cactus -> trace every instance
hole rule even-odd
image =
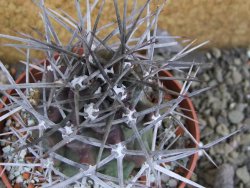
[[[154,57],[154,49],[179,44],[175,42],[160,43],[159,39],[164,37],[156,36],[157,24],[157,18],[164,5],[165,1],[152,12],[150,8],[150,0],[141,6],[136,6],[129,14],[124,0],[123,10],[119,10],[118,1],[114,0],[114,7],[116,11],[116,21],[100,28],[97,23],[102,16],[102,11],[105,1],[96,1],[92,4],[87,0],[87,14],[83,16],[80,9],[80,2],[76,0],[77,21],[65,13],[61,14],[44,6],[43,1],[37,2],[44,22],[45,30],[44,41],[32,37],[21,33],[22,37],[17,37],[1,34],[0,37],[18,41],[18,44],[5,44],[26,51],[26,75],[24,83],[16,84],[4,66],[0,65],[10,84],[1,86],[1,92],[8,100],[1,101],[3,106],[1,120],[7,119],[5,130],[8,134],[13,135],[14,140],[10,140],[6,134],[0,135],[5,139],[1,143],[3,147],[3,163],[10,172],[9,165],[13,165],[12,170],[18,166],[20,173],[30,173],[30,178],[26,179],[17,175],[15,182],[20,183],[25,187],[31,184],[48,187],[59,187],[63,186],[76,187],[85,187],[89,186],[102,187],[124,187],[167,186],[163,179],[165,175],[197,187],[202,186],[181,176],[174,171],[179,164],[185,166],[187,158],[201,150],[205,153],[206,145],[199,148],[184,148],[186,142],[198,143],[184,126],[186,117],[181,111],[179,104],[188,96],[194,96],[207,89],[188,92],[191,83],[196,80],[195,76],[201,64],[194,62],[185,62],[178,60],[205,43],[191,48],[192,43],[170,59],[160,60]],[[179,79],[174,77],[170,78],[162,78],[159,73],[165,70],[175,70],[183,73],[183,89],[179,92],[174,91],[162,85],[162,79]],[[51,19],[57,22],[72,35],[70,42],[63,46],[54,29]],[[47,59],[39,63],[32,62],[29,55],[31,49],[45,51]],[[175,132],[178,127],[182,128],[185,136],[183,141],[178,143],[179,136]],[[95,22],[91,25],[92,11],[99,4],[98,12]],[[100,33],[111,26],[113,30],[104,38]],[[145,28],[143,33],[138,39],[136,35],[138,28]],[[15,93],[10,93],[6,91],[14,89]],[[165,95],[172,96],[166,99]]]

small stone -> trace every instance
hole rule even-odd
[[[212,109],[212,114],[214,114],[214,115],[220,112],[221,110],[222,103],[221,100],[217,99],[212,103],[211,107]]]
[[[244,103],[238,103],[235,108],[237,111],[243,112],[244,111],[247,106],[248,108],[248,104]]]
[[[212,51],[213,56],[217,58],[220,58],[221,56],[221,51],[217,48],[213,48]]]
[[[6,166],[6,170],[9,171],[11,171],[12,167],[10,166]]]
[[[206,170],[206,173],[204,173],[204,177],[203,177],[205,181],[208,185],[207,187],[212,187],[213,183],[214,183],[215,179],[216,170],[212,169],[213,170]]]
[[[22,183],[23,181],[23,177],[22,176],[18,176],[16,179],[16,183]]]
[[[33,178],[35,182],[39,182],[39,178],[37,177],[35,177]]]
[[[223,156],[228,154],[234,150],[234,148],[228,144],[226,143],[222,143],[220,144],[216,145],[210,149],[213,150],[214,154],[218,154]]]
[[[15,127],[18,128],[21,126],[18,122],[15,122]]]
[[[231,145],[226,143],[224,149],[225,156],[232,152],[234,149]]]
[[[209,127],[205,127],[203,130],[203,135],[207,136],[213,134],[214,134],[214,130],[213,129]]]
[[[233,159],[237,159],[239,155],[239,153],[235,151],[233,151],[229,154]]]
[[[2,149],[3,152],[6,153],[10,152],[11,148],[9,145],[5,147]]]
[[[247,51],[247,55],[250,60],[250,48],[248,48]]]
[[[206,55],[207,59],[211,60],[210,59],[212,58],[211,53],[207,52]]]
[[[244,166],[242,167],[237,169],[236,172],[237,177],[244,183],[247,184],[250,180],[250,175],[248,171],[246,166]]]
[[[250,125],[250,118],[246,118],[248,119],[245,119],[243,123],[247,125]]]
[[[28,120],[27,124],[28,122],[28,126],[33,126],[35,123],[36,122],[32,119],[28,119]]]
[[[220,168],[219,166],[218,172],[217,170],[215,181],[214,188],[233,188],[234,186],[234,170],[233,166],[232,166],[228,164],[223,164]]]
[[[245,134],[241,137],[240,144],[243,145],[250,145],[250,134],[248,133],[249,134]]]
[[[232,78],[226,78],[225,80],[227,85],[233,85],[234,83]]]
[[[215,76],[218,82],[222,82],[223,80],[222,70],[220,69],[215,69]]]
[[[33,179],[29,182],[32,183],[34,184],[35,182]]]
[[[9,177],[10,180],[12,180],[16,177],[14,175],[10,174]]]
[[[15,171],[14,174],[15,177],[19,176],[21,174],[20,171]]]
[[[191,177],[191,180],[195,182],[199,181],[198,180],[198,178],[196,174],[194,172]]]
[[[168,182],[168,186],[172,188],[177,187],[178,182],[174,179],[170,179]]]
[[[229,131],[226,125],[224,124],[220,124],[216,126],[216,132],[221,135],[224,136],[228,135],[229,133]]]
[[[243,77],[246,78],[250,77],[250,73],[248,67],[250,65],[246,65],[244,64],[242,68],[243,73]]]
[[[239,84],[242,80],[242,74],[234,67],[235,68],[231,70],[234,71],[232,73],[232,77],[233,81],[235,84]]]
[[[1,141],[0,144],[3,148],[6,144],[6,142]]]
[[[234,109],[236,105],[236,103],[234,102],[232,103],[230,103],[229,108],[230,109]]]
[[[161,176],[161,180],[165,183],[169,181],[170,177],[165,174],[162,174]]]
[[[10,126],[12,122],[11,119],[8,119],[6,123],[6,126]]]
[[[206,81],[206,82],[210,80],[210,78],[208,74],[204,74],[203,77],[204,81]]]
[[[204,126],[204,128],[207,124],[205,120],[201,118],[199,118],[199,122],[200,126]]]
[[[234,64],[239,66],[240,64],[241,66],[241,59],[239,58],[235,58],[234,60]]]
[[[215,117],[211,116],[209,117],[208,118],[208,125],[212,127],[213,128],[214,128],[216,124],[216,120]]]
[[[228,115],[228,117],[231,123],[235,124],[239,123],[244,119],[244,115],[243,112],[238,111],[234,110],[232,111],[230,111]]]
[[[210,82],[209,80],[208,86],[212,87],[217,85],[217,84],[216,80],[211,80]]]

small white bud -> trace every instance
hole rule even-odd
[[[89,77],[85,75],[84,76],[76,77],[71,81],[71,84],[73,88],[77,88],[75,87],[80,86],[81,89],[85,89],[87,86],[83,84],[83,81]]]
[[[95,110],[94,105],[95,104],[91,103],[84,108],[84,112],[86,113],[85,118],[90,118],[91,120],[95,120],[96,119],[98,115],[94,114],[100,111],[98,110],[100,109],[96,109]]]
[[[128,110],[128,113],[124,114],[123,113],[123,117],[127,117],[127,119],[126,123],[128,124],[132,122],[136,122],[136,117],[135,119],[134,115],[136,111],[136,110],[131,111],[133,110]]]

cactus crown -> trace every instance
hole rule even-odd
[[[203,44],[191,48],[192,42],[181,51],[169,59],[165,60],[155,59],[154,54],[154,49],[174,45],[178,42],[159,42],[165,37],[156,35],[158,16],[165,2],[157,8],[154,12],[150,12],[150,0],[141,6],[134,5],[132,12],[128,13],[127,8],[127,1],[124,1],[123,10],[119,10],[118,1],[114,0],[114,5],[116,12],[116,21],[102,27],[98,27],[98,23],[102,16],[102,11],[105,1],[95,1],[92,5],[86,0],[87,12],[83,17],[80,8],[80,2],[76,0],[75,2],[78,20],[74,19],[65,13],[61,14],[44,6],[43,0],[37,3],[40,8],[45,27],[45,42],[24,34],[21,38],[1,34],[0,37],[22,42],[18,44],[6,44],[21,49],[27,49],[26,76],[22,84],[16,84],[3,65],[1,67],[9,81],[11,85],[4,85],[1,90],[8,100],[2,101],[4,111],[9,111],[1,119],[8,119],[9,125],[6,129],[12,133],[17,141],[9,145],[5,144],[3,157],[10,163],[15,163],[14,158],[23,155],[22,161],[27,165],[29,173],[36,173],[39,165],[41,177],[40,185],[57,187],[71,185],[85,186],[93,180],[95,186],[110,187],[117,187],[150,186],[152,182],[156,185],[161,184],[161,178],[166,175],[198,187],[199,185],[173,172],[175,166],[184,165],[186,158],[199,150],[178,148],[175,143],[178,138],[174,131],[180,126],[186,134],[186,141],[198,144],[192,136],[184,126],[186,116],[180,112],[179,104],[187,95],[194,96],[202,91],[187,92],[201,64],[193,62],[181,62],[181,58]],[[162,78],[163,70],[175,70],[183,73],[183,86],[180,92],[173,91],[162,84],[162,79],[178,79],[176,78]],[[51,18],[68,31],[72,36],[68,44],[63,46],[54,29]],[[41,50],[46,52],[47,60],[34,64],[29,57],[29,49]],[[94,24],[91,24],[92,12],[96,5],[100,5]],[[114,30],[105,37],[100,37],[99,33],[111,26]],[[146,27],[140,37],[136,39],[135,34],[140,27]],[[11,120],[15,119],[16,125],[11,126]],[[13,89],[14,93],[5,92],[9,89]],[[142,176],[147,177],[147,182],[143,181]],[[174,165],[169,165],[165,162],[174,162]],[[24,182],[29,184],[30,178]],[[28,163],[28,158],[33,163]],[[166,99],[169,95],[173,96]]]

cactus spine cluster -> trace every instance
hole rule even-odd
[[[9,111],[1,119],[8,119],[5,130],[11,132],[15,140],[9,144],[3,143],[3,157],[8,164],[22,168],[22,172],[27,172],[31,174],[30,178],[23,179],[17,175],[16,182],[21,183],[24,187],[32,183],[37,186],[52,187],[86,187],[91,185],[97,187],[123,187],[168,186],[163,177],[169,176],[197,187],[201,186],[175,173],[174,169],[180,163],[170,163],[179,160],[185,164],[185,159],[199,150],[195,148],[187,149],[171,147],[177,141],[175,130],[182,124],[187,140],[196,142],[190,134],[184,127],[186,117],[180,112],[179,104],[188,95],[197,95],[200,91],[188,93],[189,88],[199,68],[199,63],[179,61],[182,57],[198,47],[191,48],[192,43],[169,59],[163,60],[155,59],[154,54],[155,49],[179,44],[175,42],[169,42],[159,43],[160,39],[165,37],[156,35],[158,16],[165,3],[160,4],[155,11],[150,11],[150,1],[146,1],[142,6],[136,6],[131,13],[127,11],[127,0],[124,1],[123,9],[119,10],[118,1],[114,0],[114,7],[116,11],[116,21],[99,28],[98,23],[102,16],[102,11],[105,1],[95,1],[92,5],[86,0],[87,12],[85,16],[82,15],[79,0],[76,1],[77,20],[64,13],[61,14],[44,6],[44,1],[36,2],[40,9],[45,28],[44,41],[36,39],[28,35],[21,33],[22,37],[17,37],[0,34],[1,37],[21,42],[17,44],[6,44],[13,47],[27,50],[26,77],[24,82],[17,85],[1,63],[1,67],[11,85],[1,86],[1,92],[8,98],[3,102],[3,111]],[[165,70],[172,70],[183,72],[184,77],[183,88],[179,93],[163,86],[160,73]],[[68,31],[72,36],[68,44],[63,46],[55,31],[51,20],[55,21]],[[46,52],[47,60],[37,63],[32,63],[29,53],[30,49],[40,50]],[[91,26],[92,11],[96,5],[100,5],[95,21]],[[98,35],[109,26],[114,28],[105,38]],[[140,26],[145,29],[139,38],[135,35]],[[7,93],[7,89],[12,89],[16,93]],[[166,100],[165,95],[176,96]],[[34,177],[39,177],[36,182]]]

